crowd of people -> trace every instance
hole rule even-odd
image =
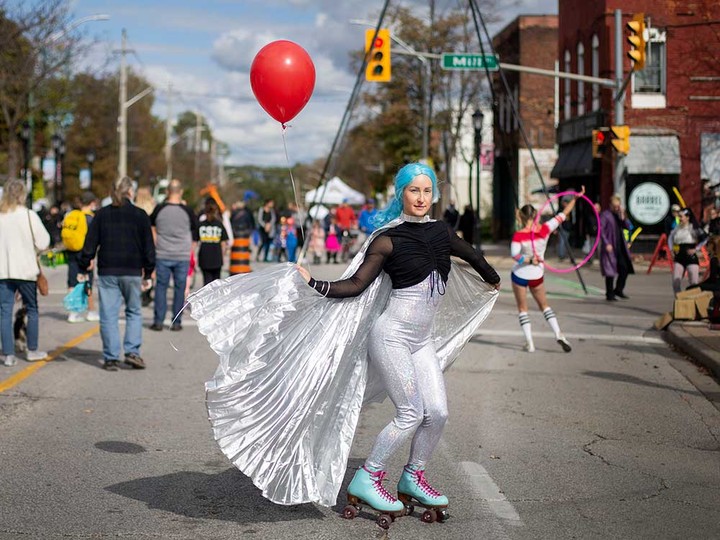
[[[356,210],[345,200],[322,214],[311,215],[292,202],[279,211],[271,198],[252,209],[244,199],[224,212],[213,197],[206,198],[196,214],[183,200],[183,186],[177,179],[170,182],[165,200],[157,205],[148,188],[138,187],[129,179],[120,179],[108,201],[101,201],[90,192],[37,213],[24,207],[25,188],[18,182],[8,182],[0,209],[0,225],[19,229],[22,234],[3,237],[5,253],[13,252],[10,265],[0,265],[0,312],[4,361],[7,366],[17,362],[16,348],[32,360],[46,358],[46,352],[38,350],[38,327],[37,288],[29,285],[41,272],[37,254],[50,248],[62,249],[67,268],[68,294],[82,282],[88,297],[82,312],[68,311],[67,322],[100,321],[104,366],[112,371],[122,361],[136,368],[145,367],[140,352],[142,340],[142,306],[153,306],[153,320],[149,328],[154,331],[182,331],[182,315],[189,292],[196,286],[196,274],[202,274],[202,286],[220,278],[227,260],[229,275],[251,272],[251,262],[295,262],[306,243],[307,263],[346,264],[375,229],[378,210],[372,198]],[[565,226],[575,203],[574,198],[563,198],[559,214],[538,226],[536,245],[530,248],[526,238],[536,217],[527,207],[518,211],[518,229],[512,240],[510,256],[516,261],[511,274],[526,351],[534,351],[525,292],[531,292],[564,351],[572,348],[559,329],[555,312],[547,305],[543,283],[545,249],[552,233],[556,231],[559,258],[563,260],[570,229]],[[679,293],[687,276],[687,286],[718,290],[717,251],[720,223],[714,198],[703,212],[703,222],[698,222],[691,210],[674,204],[664,224],[673,261],[672,290]],[[597,257],[606,287],[606,300],[628,299],[625,289],[628,276],[634,272],[627,231],[632,228],[617,195],[600,215]],[[452,200],[444,211],[443,221],[471,245],[477,232],[477,219],[470,204],[460,213]],[[117,312],[124,303],[127,325],[121,347]],[[701,253],[711,262],[701,283]],[[586,245],[593,241],[598,224],[591,220],[595,227],[588,227]],[[15,345],[19,326],[24,328],[24,339]],[[12,326],[15,302],[22,303]],[[169,308],[168,299],[170,287],[174,294]],[[170,324],[165,322],[170,311]]]
[[[178,179],[169,183],[165,200],[157,204],[148,188],[138,186],[128,177],[115,182],[110,197],[102,201],[89,191],[61,204],[33,209],[25,208],[27,194],[21,181],[11,181],[4,187],[0,215],[0,227],[3,232],[18,230],[18,234],[0,234],[0,257],[4,260],[0,274],[0,324],[2,328],[3,364],[13,366],[21,352],[28,361],[45,360],[47,353],[38,349],[39,331],[38,284],[42,270],[38,253],[49,252],[67,265],[67,294],[72,295],[80,284],[85,297],[79,312],[74,306],[67,313],[68,323],[99,322],[103,348],[103,367],[110,371],[118,370],[122,362],[139,370],[146,366],[140,353],[142,342],[142,307],[153,305],[153,321],[148,328],[157,332],[182,330],[182,317],[188,295],[196,283],[196,274],[202,274],[202,286],[220,278],[228,260],[230,275],[250,272],[252,251],[257,262],[295,262],[307,236],[309,253],[314,262],[346,262],[360,239],[374,230],[372,219],[376,213],[374,201],[370,199],[357,214],[345,201],[333,208],[321,219],[311,219],[292,202],[278,212],[272,199],[265,200],[256,211],[248,208],[247,201],[238,201],[224,214],[215,198],[207,197],[196,214],[183,199],[184,188]],[[125,335],[120,337],[119,313],[123,305],[126,320]],[[171,288],[172,298],[170,308],[167,303]],[[170,312],[170,324],[165,323]]]

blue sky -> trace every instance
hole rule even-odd
[[[197,109],[206,117],[216,137],[228,144],[232,153],[226,161],[231,164],[284,165],[286,161],[279,124],[265,113],[256,102],[249,84],[249,68],[257,51],[269,42],[279,39],[295,41],[308,51],[316,67],[316,86],[311,100],[293,121],[286,135],[290,163],[327,156],[356,77],[349,69],[349,55],[363,44],[364,28],[350,23],[350,19],[375,19],[383,4],[381,0],[121,0],[71,0],[73,18],[96,14],[108,14],[111,20],[88,22],[81,27],[83,34],[99,42],[85,62],[92,68],[105,65],[107,69],[117,69],[119,59],[112,49],[119,49],[122,29],[126,29],[130,46],[135,52],[127,58],[129,65],[156,86],[154,113],[164,118],[168,112],[167,87],[172,84],[174,92],[172,107],[174,116],[183,110]],[[502,21],[494,30],[501,28],[519,14],[557,13],[557,0],[521,0],[511,7],[505,7],[509,2],[497,0]],[[438,11],[457,5],[457,0],[437,0]],[[398,4],[424,6],[427,2],[404,0]]]

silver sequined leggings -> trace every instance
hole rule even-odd
[[[366,462],[366,466],[384,470],[387,459],[412,436],[412,441],[409,464],[424,468],[440,438],[448,414],[444,380],[432,339],[433,319],[442,296],[435,289],[431,297],[430,288],[431,276],[424,281],[409,288],[393,290],[387,308],[376,322],[369,336],[369,349],[370,361],[378,370],[383,379],[386,390],[396,409],[396,416],[380,433]]]

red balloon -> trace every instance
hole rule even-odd
[[[259,103],[269,115],[284,125],[298,114],[308,102],[313,92],[315,81],[315,70],[313,62],[307,52],[297,44],[286,40],[279,40],[270,43],[262,48],[254,58],[250,71],[250,79],[253,92]]]

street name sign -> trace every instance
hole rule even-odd
[[[442,68],[446,70],[483,70],[487,69],[491,71],[499,71],[499,65],[498,57],[494,55],[487,55],[471,53],[442,53],[441,57],[442,61]]]

